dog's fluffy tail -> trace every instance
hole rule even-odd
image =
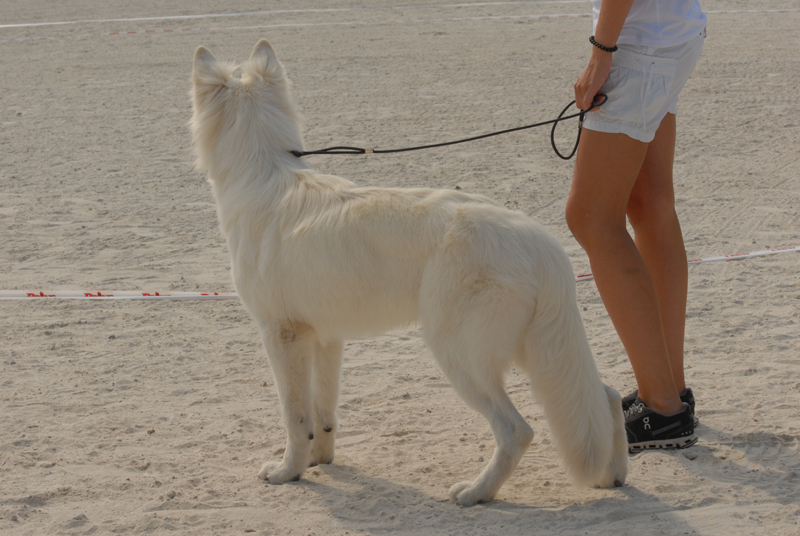
[[[535,314],[526,338],[525,355],[536,398],[542,405],[557,447],[563,458],[568,474],[574,482],[583,485],[605,487],[622,484],[627,472],[627,447],[619,393],[601,383],[588,343],[576,301],[575,285],[569,260],[562,249],[543,261],[553,265],[540,271],[550,280],[541,282],[537,298]]]

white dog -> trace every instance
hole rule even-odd
[[[336,413],[344,339],[420,322],[427,345],[460,396],[489,421],[496,441],[494,456],[475,480],[453,485],[449,498],[463,506],[490,500],[514,470],[533,438],[533,430],[518,413],[504,390],[504,373],[513,363],[528,373],[569,474],[580,484],[604,487],[621,485],[627,475],[627,445],[619,394],[600,381],[578,311],[571,263],[557,241],[525,215],[504,209],[485,197],[449,190],[364,188],[344,179],[315,172],[289,151],[303,149],[298,117],[283,68],[267,40],[261,40],[236,76],[237,66],[219,61],[203,46],[194,55],[191,127],[201,170],[207,170],[217,203],[221,228],[228,242],[236,291],[258,325],[276,382],[288,436],[283,461],[263,465],[258,476],[274,484],[298,480],[308,466],[333,461]]]

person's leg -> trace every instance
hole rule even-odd
[[[653,410],[663,414],[678,413],[683,408],[674,382],[665,340],[656,288],[646,265],[626,227],[626,216],[629,197],[645,160],[648,144],[635,140],[624,134],[612,134],[584,129],[578,151],[573,181],[566,212],[567,222],[576,239],[587,253],[598,290],[629,357],[639,388],[639,397]]]
[[[663,329],[673,377],[678,393],[686,389],[683,367],[684,334],[687,296],[688,274],[687,260],[680,226],[676,212],[672,177],[676,130],[676,116],[669,112],[661,123],[653,141],[649,144],[644,161],[628,202],[627,215],[634,230],[636,247],[644,260],[652,277],[659,303]]]

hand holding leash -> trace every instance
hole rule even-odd
[[[562,110],[557,119],[553,124],[551,131],[551,145],[554,151],[560,159],[569,160],[575,155],[579,144],[583,121],[585,114],[605,104],[608,99],[607,95],[603,93],[597,93],[594,97],[588,109],[582,109],[578,115],[579,117],[579,122],[578,133],[575,144],[569,155],[565,156],[559,152],[556,145],[555,138],[555,130],[559,120],[561,120],[563,114],[577,101],[573,101]]]
[[[591,108],[592,100],[599,91],[608,77],[612,62],[612,53],[600,49],[594,45],[590,60],[587,66],[574,84],[574,88],[575,100],[578,107],[586,110]]]

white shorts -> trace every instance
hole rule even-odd
[[[610,74],[599,91],[609,96],[607,102],[600,108],[587,114],[583,124],[584,128],[607,133],[623,133],[637,140],[648,143],[652,140],[662,120],[667,113],[677,114],[677,103],[679,94],[688,80],[701,54],[706,30],[686,43],[667,48],[658,48],[634,45],[619,45],[619,50],[613,53]]]

